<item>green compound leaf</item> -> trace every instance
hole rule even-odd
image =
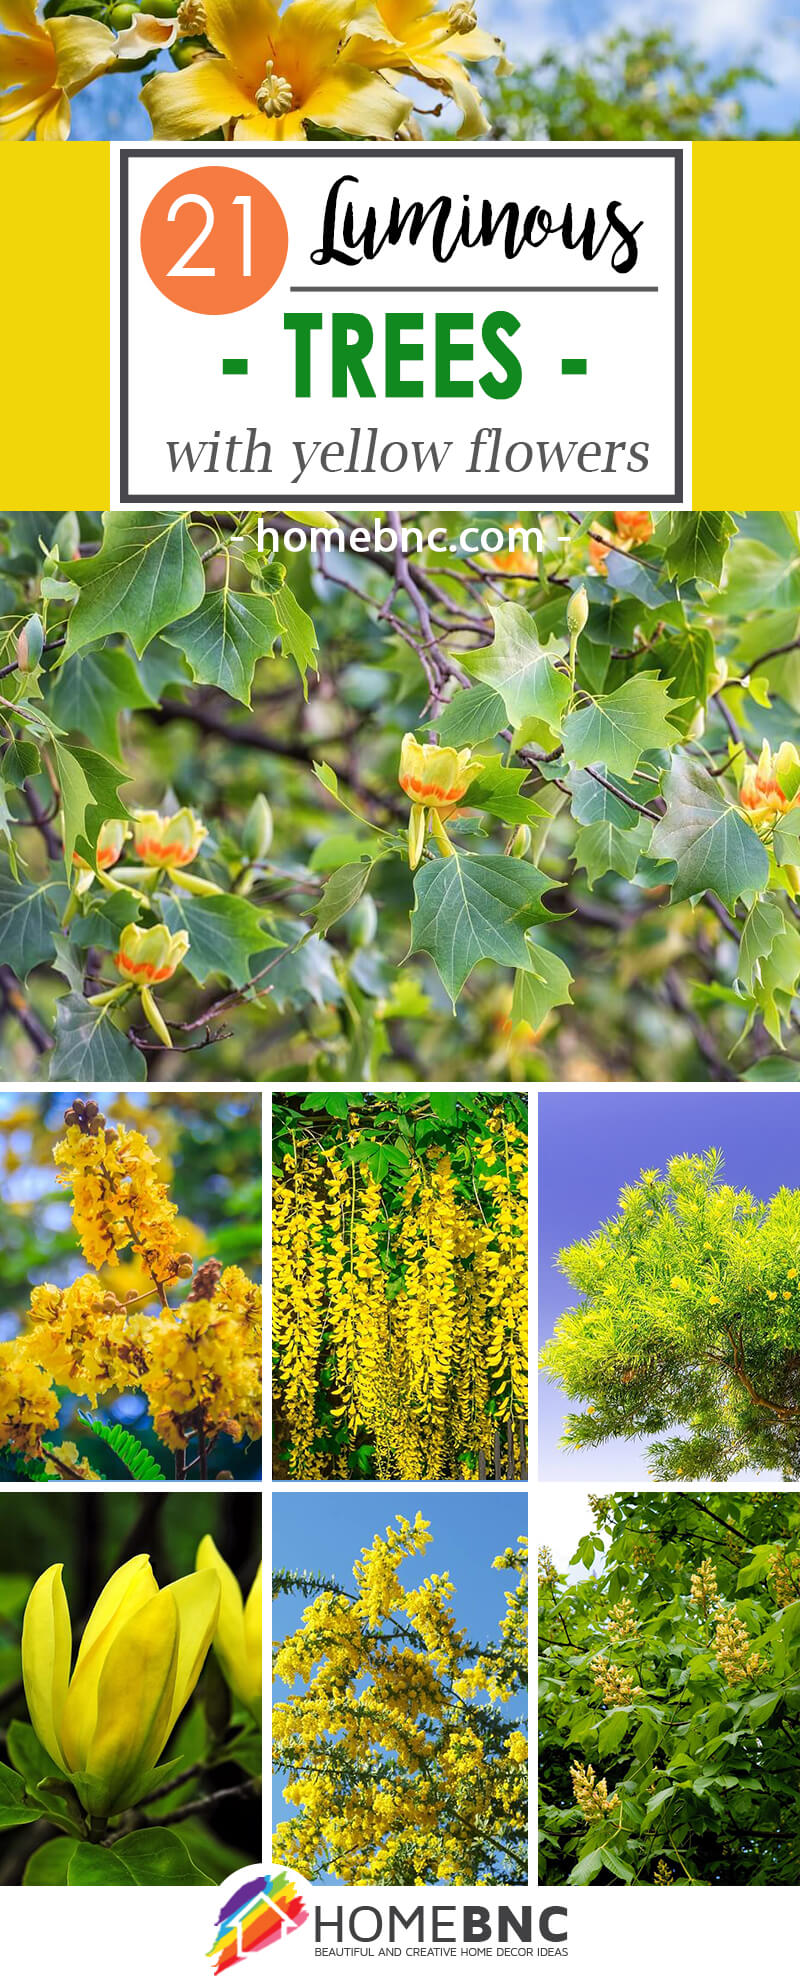
[[[540,900],[550,881],[529,862],[493,854],[469,855],[459,853],[427,862],[415,880],[415,906],[411,923],[411,951],[425,951],[432,957],[447,991],[454,1003],[473,967],[486,958],[501,964],[527,968],[529,960],[524,931],[545,917]]]
[[[78,587],[79,597],[70,615],[62,665],[77,651],[88,647],[107,635],[128,635],[139,657],[153,637],[179,617],[190,614],[204,597],[204,567],[188,533],[186,517],[180,513],[105,513],[103,545],[97,555],[69,563],[65,573]]]
[[[186,969],[198,984],[202,985],[214,973],[240,987],[250,978],[250,959],[265,947],[266,913],[244,899],[228,894],[208,897],[165,895],[158,898],[161,913],[171,932],[186,929],[191,946],[185,960]]]
[[[147,1064],[141,1052],[116,1025],[105,1010],[92,1007],[81,994],[71,993],[57,1003],[53,1048],[49,1066],[49,1077],[79,1082],[96,1082],[147,1077]]]
[[[712,890],[731,908],[744,892],[764,890],[769,876],[769,859],[754,829],[744,820],[733,802],[720,791],[720,783],[688,759],[676,758],[666,777],[663,790],[668,810],[654,830],[650,851],[654,857],[675,862],[678,871],[672,886],[673,903]]]
[[[495,633],[492,646],[456,658],[469,673],[494,690],[502,700],[510,722],[515,729],[531,719],[539,719],[557,730],[570,696],[569,674],[555,666],[567,658],[567,645],[551,636],[546,646],[540,643],[534,618],[521,606],[506,605],[493,608]]]
[[[68,901],[68,892],[65,886],[55,882],[29,883],[16,881],[6,870],[0,870],[0,958],[23,981],[35,966],[53,958],[54,945]]]
[[[668,685],[655,672],[644,672],[635,676],[608,695],[600,695],[572,711],[564,723],[562,736],[565,755],[574,767],[604,766],[611,772],[631,779],[644,751],[673,747],[678,737],[678,728],[671,716],[673,708]]]
[[[81,1420],[89,1433],[103,1442],[115,1454],[137,1481],[165,1481],[164,1473],[149,1452],[132,1432],[119,1426],[109,1427],[97,1420],[81,1415]]]
[[[175,646],[185,655],[196,681],[213,685],[248,707],[256,661],[272,652],[281,628],[274,597],[248,593],[236,593],[225,587],[206,594],[194,612],[173,627],[165,628],[164,639]]]
[[[518,970],[515,976],[510,1026],[526,1025],[536,1033],[555,1007],[572,1004],[571,991],[572,980],[569,969],[560,956],[529,938],[527,942],[529,961],[527,968]]]

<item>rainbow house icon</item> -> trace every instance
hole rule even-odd
[[[214,1942],[208,1956],[215,1959],[214,1974],[218,1974],[254,1953],[271,1945],[307,1922],[308,1911],[285,1870],[248,1881],[234,1892],[223,1906],[218,1916]]]

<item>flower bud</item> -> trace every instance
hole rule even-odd
[[[120,947],[114,962],[122,978],[140,986],[160,983],[172,977],[189,949],[189,936],[184,928],[172,934],[163,922],[147,929],[132,923],[123,928],[120,939]]]
[[[567,626],[570,636],[577,638],[581,634],[587,623],[589,611],[588,595],[585,586],[581,585],[571,594],[567,609]]]
[[[259,793],[253,800],[245,821],[242,833],[242,851],[249,860],[260,860],[268,853],[273,839],[273,815],[268,801],[264,793]]]
[[[513,857],[521,859],[527,856],[530,852],[532,844],[532,837],[530,828],[526,823],[521,823],[516,830],[509,847],[509,854]]]

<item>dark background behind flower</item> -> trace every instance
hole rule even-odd
[[[171,1197],[178,1206],[183,1242],[198,1266],[210,1257],[240,1266],[255,1283],[261,1279],[261,1100],[218,1093],[95,1093],[109,1124],[120,1122],[144,1132],[164,1163]],[[0,1341],[12,1340],[23,1326],[33,1286],[46,1281],[63,1288],[87,1270],[70,1217],[70,1192],[57,1184],[53,1147],[63,1131],[64,1113],[74,1093],[60,1090],[38,1096],[8,1091],[0,1102]],[[77,1403],[69,1395],[64,1399],[57,1440],[79,1435],[80,1450],[106,1478],[128,1475],[114,1455],[76,1423]],[[110,1408],[98,1407],[92,1416],[131,1429],[150,1451],[158,1451],[141,1395],[125,1393]],[[214,1448],[213,1469],[257,1480],[260,1475],[260,1445],[234,1444],[223,1436]],[[118,1270],[103,1273],[114,1292],[137,1282],[136,1265],[125,1255]],[[0,1466],[0,1481],[16,1480],[13,1465]]]

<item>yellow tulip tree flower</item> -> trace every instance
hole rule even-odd
[[[784,741],[775,754],[771,751],[768,741],[764,740],[757,765],[747,767],[740,790],[740,804],[754,826],[767,829],[773,827],[775,822],[800,803],[800,755],[793,743]]]
[[[139,989],[143,1010],[150,1024],[166,1047],[172,1048],[171,1036],[152,992],[152,985],[162,983],[173,976],[189,949],[189,934],[184,928],[173,934],[163,922],[150,927],[130,923],[123,928],[114,962],[121,977],[121,983],[90,997],[90,1004],[97,1007],[108,1007],[126,998],[133,986]]]
[[[358,0],[292,0],[282,15],[271,0],[205,0],[206,35],[216,53],[198,57],[185,69],[152,77],[140,95],[151,118],[155,139],[196,139],[221,126],[231,129],[234,138],[246,141],[304,140],[308,123],[331,128],[359,138],[392,139],[407,116],[411,105],[386,78],[375,73],[379,64],[361,65],[342,47],[343,37],[357,10]]]
[[[196,1685],[216,1627],[220,1606],[220,1580],[212,1568],[200,1570],[159,1590],[147,1555],[136,1556],[119,1568],[107,1582],[87,1623],[70,1679],[72,1631],[60,1564],[51,1566],[34,1584],[25,1612],[22,1639],[23,1684],[33,1728],[59,1775],[72,1783],[87,1815],[104,1819],[138,1803],[153,1791],[155,1767],[177,1720]]]
[[[32,131],[39,140],[65,140],[70,134],[70,99],[115,62],[117,44],[111,31],[99,22],[83,16],[55,16],[44,22],[37,19],[36,0],[0,0],[0,26],[8,31],[0,40],[0,141],[24,140]]]
[[[260,1565],[246,1602],[237,1579],[219,1552],[210,1535],[205,1535],[197,1549],[196,1564],[199,1571],[214,1573],[219,1580],[220,1598],[219,1618],[213,1640],[215,1653],[232,1694],[246,1707],[258,1723],[261,1718],[262,1670],[262,1569]]]
[[[456,136],[463,139],[479,137],[489,129],[478,91],[465,65],[497,57],[501,74],[508,71],[503,41],[479,28],[475,6],[461,0],[443,10],[431,4],[431,0],[376,0],[359,11],[344,41],[345,52],[359,62],[383,71],[399,70],[450,96],[458,107],[462,120]]]
[[[420,745],[412,733],[406,733],[402,741],[399,774],[399,784],[412,801],[409,829],[409,859],[412,870],[417,867],[422,855],[426,831],[426,808],[431,832],[442,854],[449,855],[455,852],[442,823],[453,814],[472,783],[484,769],[484,762],[473,758],[470,747],[461,750],[427,743]]]

